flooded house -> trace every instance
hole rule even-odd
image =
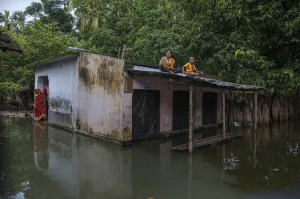
[[[124,146],[136,141],[140,141],[155,138],[169,137],[188,132],[189,124],[189,87],[193,85],[193,128],[196,130],[210,126],[222,124],[222,90],[256,91],[262,89],[261,87],[237,84],[214,79],[189,77],[184,74],[171,74],[158,71],[158,66],[136,62],[128,62],[122,59],[85,52],[68,52],[46,60],[37,61],[27,67],[35,69],[35,87],[42,89],[45,83],[49,88],[48,123],[66,128],[72,131],[113,142]]]

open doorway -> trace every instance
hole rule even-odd
[[[49,81],[48,76],[39,76],[37,82],[37,88],[38,88],[44,93],[45,99],[46,113],[47,119],[48,117],[49,100]]]
[[[189,92],[187,91],[173,91],[173,131],[184,130],[189,128]]]

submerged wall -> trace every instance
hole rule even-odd
[[[79,58],[78,79],[78,95],[76,119],[74,125],[77,130],[86,132],[93,135],[110,138],[114,140],[123,141],[123,130],[122,126],[123,120],[123,108],[124,104],[123,96],[124,92],[123,79],[123,75],[124,60],[90,53],[81,53]]]
[[[173,132],[172,128],[173,118],[173,91],[189,91],[189,86],[187,85],[175,83],[170,83],[168,79],[163,79],[156,77],[145,77],[133,76],[133,89],[149,90],[155,90],[160,91],[160,134],[165,134]],[[221,93],[221,89],[216,89],[204,87],[194,87],[193,94],[194,97],[193,102],[193,110],[194,128],[202,127],[202,104],[203,92],[217,92],[217,123],[221,123],[222,108]],[[145,88],[145,82],[149,83],[149,88],[147,87]]]
[[[42,84],[39,84],[38,81],[39,77],[48,77],[49,81],[49,102],[48,117],[48,121],[57,124],[66,126],[72,128],[72,114],[73,106],[72,108],[73,95],[73,91],[72,86],[73,88],[74,74],[74,66],[76,62],[76,58],[70,58],[62,61],[59,61],[42,66],[35,69],[35,87],[42,87]]]

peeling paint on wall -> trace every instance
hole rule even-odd
[[[52,110],[53,111],[65,113],[71,113],[72,111],[72,105],[70,100],[68,99],[61,98],[58,96],[54,96],[56,97],[49,98],[49,104],[52,106],[50,106]]]

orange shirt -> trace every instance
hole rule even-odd
[[[196,69],[195,65],[188,63],[183,66],[186,68],[186,74],[189,73],[191,73],[196,70]]]
[[[171,70],[173,69],[173,65],[175,64],[175,60],[173,58],[167,59],[166,57],[162,57],[159,63],[159,65],[162,64],[167,68]],[[161,71],[161,69],[158,70]]]

